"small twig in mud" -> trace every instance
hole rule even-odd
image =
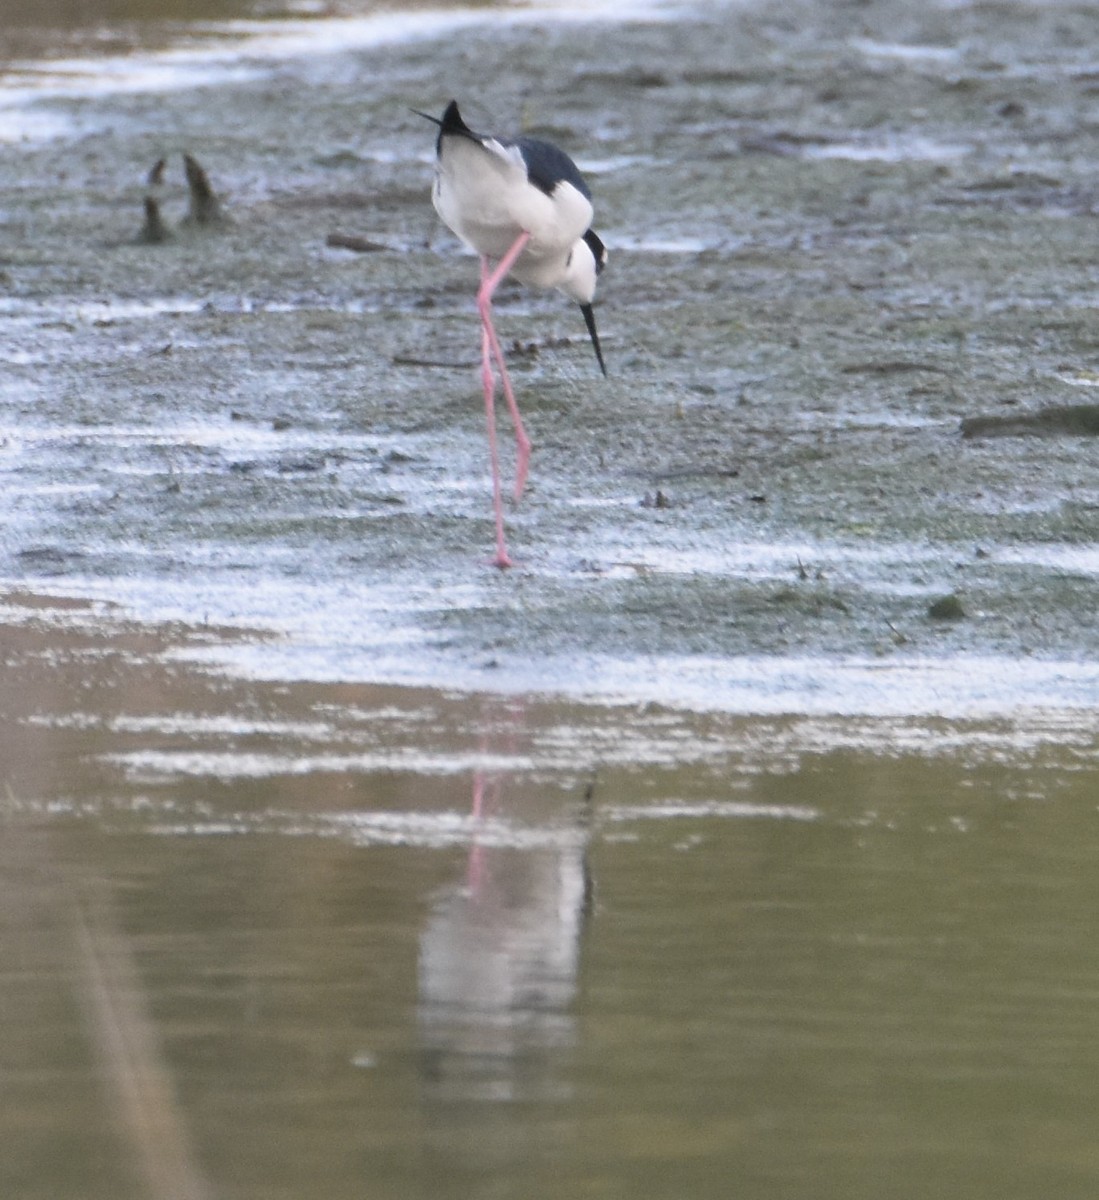
[[[160,186],[163,182],[163,178],[166,162],[166,158],[159,158],[147,174],[147,186],[154,187]]]
[[[939,374],[949,374],[949,369],[938,364],[925,361],[895,360],[875,361],[853,362],[842,365],[839,370],[844,374],[859,374],[894,375],[915,372],[923,372]]]
[[[330,233],[326,239],[326,245],[331,248],[340,248],[362,253],[366,253],[384,251],[390,248],[385,244],[355,235],[336,233]]]
[[[697,478],[737,478],[740,472],[737,466],[719,466],[693,465],[680,467],[669,467],[656,470],[648,469],[626,472],[629,474],[638,475],[649,479],[654,482],[676,481]]]
[[[394,365],[444,369],[466,370],[479,366],[479,360],[438,360],[409,355],[395,355],[392,360]]]
[[[206,172],[198,162],[188,153],[183,156],[187,181],[190,192],[190,207],[185,221],[198,224],[212,224],[225,220],[220,204],[213,190]]]
[[[886,624],[891,632],[895,644],[899,646],[907,644],[909,639],[905,634],[898,630],[894,624],[890,621],[886,620]]]

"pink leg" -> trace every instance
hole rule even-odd
[[[496,289],[509,272],[532,236],[524,231],[500,261],[494,271],[490,273],[487,259],[482,258],[481,285],[478,295],[478,306],[488,343],[499,370],[505,397],[515,429],[517,448],[516,481],[514,491],[515,499],[519,499],[524,489],[531,449],[531,444],[524,428],[506,367],[504,356],[493,325],[491,315],[492,298]]]
[[[482,379],[485,402],[488,436],[493,482],[493,498],[496,534],[496,556],[494,562],[497,567],[506,568],[513,565],[507,551],[504,529],[495,417],[495,382],[492,374],[491,349],[488,331],[486,327],[482,333]]]

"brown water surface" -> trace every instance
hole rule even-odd
[[[357,685],[247,685],[187,664],[187,650],[231,636],[226,630],[138,627],[109,612],[75,605],[63,611],[23,594],[7,599],[26,619],[0,632],[0,753],[5,779],[0,990],[4,997],[2,1179],[6,1194],[29,1198],[560,1195],[648,1196],[1017,1197],[1086,1196],[1096,1177],[1095,909],[1096,740],[1000,725],[702,718],[665,710],[608,710]]]

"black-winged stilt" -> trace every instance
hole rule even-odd
[[[512,566],[505,542],[495,423],[493,360],[498,368],[502,387],[515,427],[517,446],[515,498],[523,491],[531,447],[523,426],[492,319],[492,300],[496,289],[508,273],[524,284],[560,290],[579,303],[602,373],[606,374],[592,307],[597,278],[607,259],[605,246],[591,228],[593,212],[590,191],[574,162],[554,144],[531,137],[508,138],[474,132],[465,123],[453,99],[439,118],[414,110],[439,126],[433,203],[444,224],[481,256],[481,283],[477,298],[482,326],[482,376],[492,465],[497,567]]]

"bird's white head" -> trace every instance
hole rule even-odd
[[[582,238],[578,239],[569,252],[563,280],[558,286],[562,292],[582,305],[591,303],[595,294],[597,279],[606,262],[607,253],[602,241],[589,229]]]

